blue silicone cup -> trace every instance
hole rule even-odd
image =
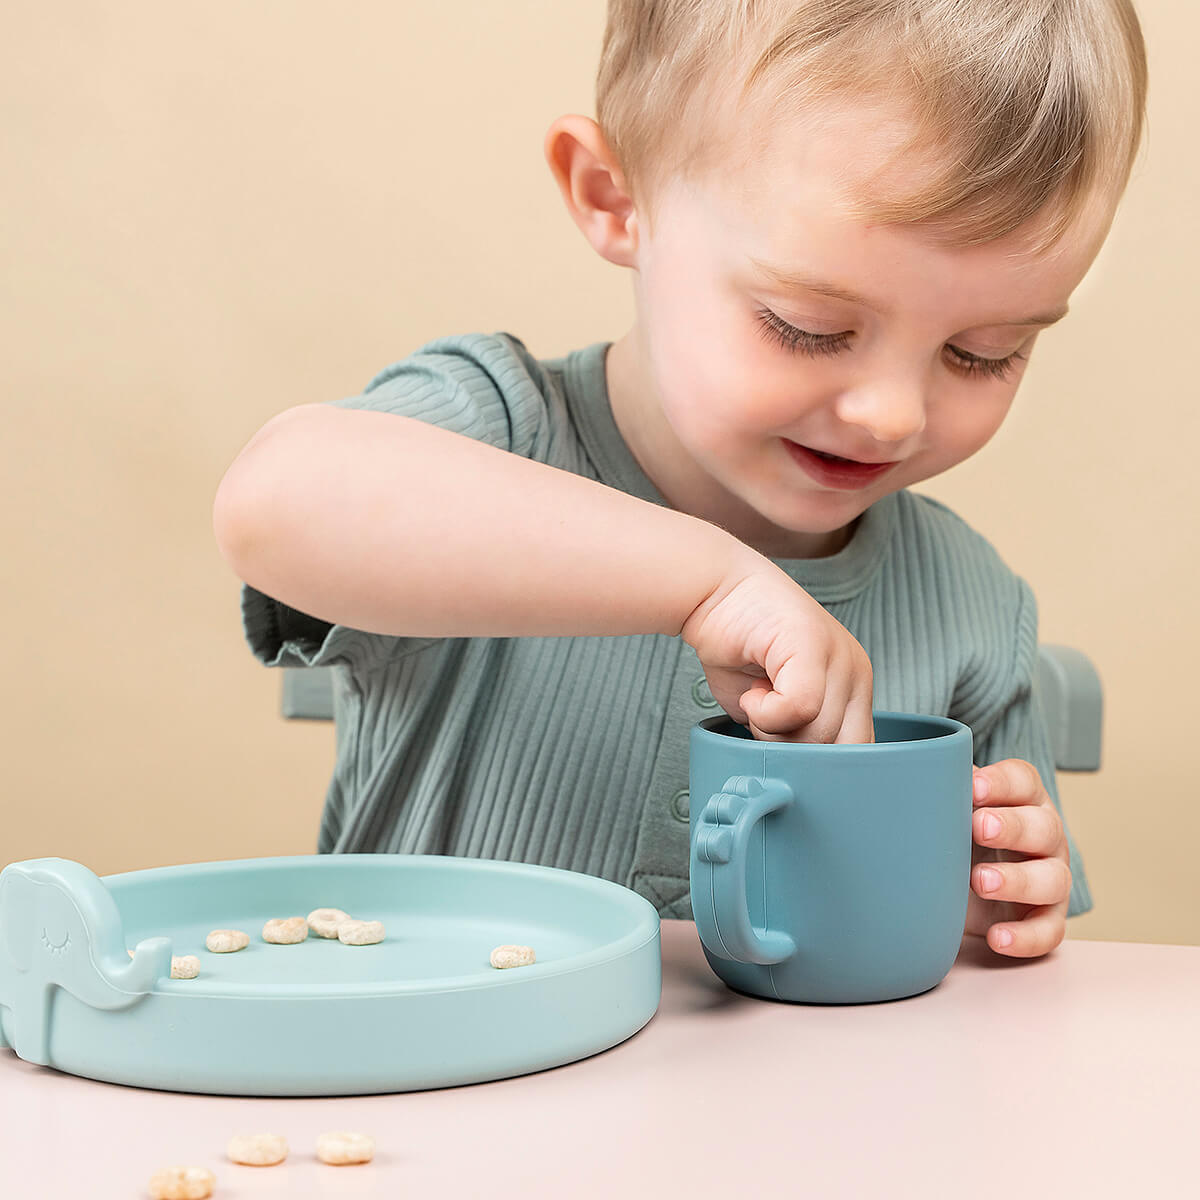
[[[876,712],[874,744],[807,744],[759,741],[725,715],[703,721],[690,732],[691,904],[710,967],[731,987],[752,995],[807,1003],[863,1003],[902,998],[928,990],[944,979],[957,955],[966,922],[972,838],[972,735],[968,727],[949,718]]]

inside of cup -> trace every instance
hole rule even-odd
[[[944,718],[917,714],[874,712],[875,744],[928,740],[949,735],[955,732],[957,727]],[[726,714],[700,722],[702,727],[716,734],[740,739],[751,740],[753,736],[749,728],[738,723]]]

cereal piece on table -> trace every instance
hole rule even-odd
[[[206,938],[206,948],[212,953],[232,953],[246,948],[249,943],[249,936],[244,930],[218,929],[210,932]]]
[[[308,925],[305,917],[290,917],[292,918],[273,919],[266,921],[262,931],[262,937],[264,941],[273,944],[296,944],[304,941],[308,935]]]
[[[342,910],[335,908],[317,908],[308,914],[307,923],[312,932],[319,937],[327,939],[336,939],[338,935],[338,927],[341,923],[351,919],[350,915]]]
[[[275,1165],[283,1161],[288,1155],[288,1144],[284,1136],[273,1134],[254,1134],[252,1135],[236,1135],[228,1142],[227,1153],[231,1161],[242,1165],[265,1166]]]
[[[345,1131],[334,1131],[321,1134],[317,1139],[316,1152],[317,1156],[322,1162],[332,1165],[350,1165],[370,1162],[373,1157],[375,1149],[374,1139],[369,1135]]]
[[[533,964],[536,960],[535,951],[527,946],[506,944],[498,946],[492,950],[490,957],[490,963],[492,967],[500,969],[510,968]]]
[[[174,1166],[156,1172],[151,1178],[149,1184],[149,1191],[154,1200],[204,1200],[212,1195],[215,1179],[213,1173],[203,1168]]]
[[[385,932],[383,924],[379,921],[348,920],[341,923],[337,929],[337,937],[344,945],[367,945],[376,944],[384,940]]]

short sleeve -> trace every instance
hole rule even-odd
[[[421,420],[520,455],[545,460],[552,447],[556,413],[546,373],[519,340],[507,334],[475,334],[438,339],[375,375],[361,395],[333,402],[334,407],[391,413]]]
[[[463,335],[438,339],[375,375],[362,394],[332,402],[332,407],[390,413],[424,421],[538,461],[553,461],[566,423],[565,408],[542,368],[518,339],[504,333]],[[331,624],[287,606],[246,584],[240,593],[243,633],[255,657],[267,667],[298,667],[346,665],[361,673],[438,643],[442,639],[387,636]]]
[[[1020,602],[1017,614],[1014,653],[1008,684],[1003,691],[1003,702],[986,728],[978,731],[974,752],[976,765],[982,766],[1013,757],[1030,762],[1037,770],[1063,822],[1067,840],[1072,878],[1068,916],[1076,916],[1093,909],[1093,903],[1082,860],[1062,811],[1058,792],[1054,760],[1049,735],[1033,684],[1037,653],[1037,621],[1036,600],[1024,580],[1020,580]]]

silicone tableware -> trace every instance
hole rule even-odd
[[[437,856],[348,854],[253,859],[156,868],[99,878],[77,862],[53,858],[12,863],[0,875],[0,1040],[27,1060],[93,1079],[178,1091],[260,1096],[360,1094],[414,1090],[498,1079],[564,1064],[615,1046],[645,1025],[657,1009],[661,986],[658,914],[648,901],[620,885],[574,872],[516,863]],[[264,921],[328,906],[385,923],[387,938],[375,946],[352,947],[313,936],[299,945],[270,945],[260,939]],[[497,971],[489,965],[490,950],[501,943],[528,944],[538,953],[532,966]],[[251,935],[250,947],[232,954],[209,953],[203,939],[215,928],[241,928]],[[198,954],[201,976],[189,981],[169,979],[170,955]]]
[[[973,736],[968,726],[945,717],[876,711],[874,743],[822,744],[760,741],[726,715],[701,721],[690,733],[690,882],[693,913],[709,965],[729,986],[752,995],[799,1003],[869,1004],[916,995],[937,985],[948,974],[960,947],[970,888]]]

